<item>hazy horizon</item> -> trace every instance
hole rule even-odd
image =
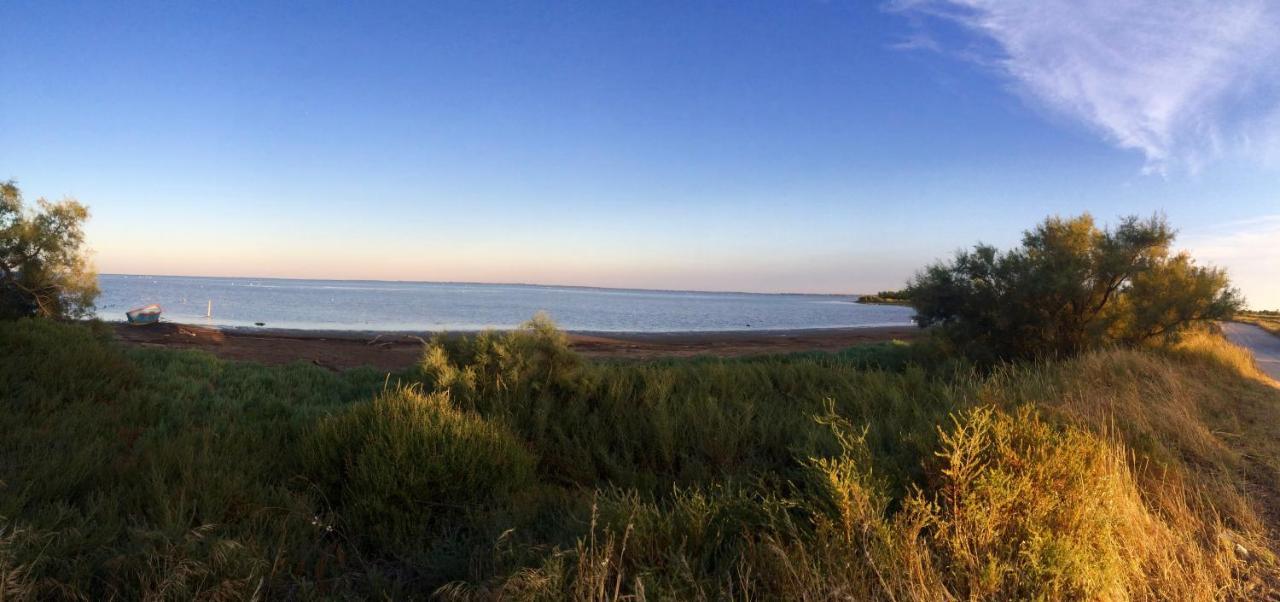
[[[388,3],[375,6],[139,3],[127,7],[6,2],[0,64],[9,88],[0,99],[0,179],[15,178],[28,199],[74,197],[91,207],[88,238],[100,273],[527,284],[661,290],[854,294],[900,288],[917,269],[981,241],[1007,249],[1044,216],[1091,213],[1102,223],[1163,212],[1181,235],[1175,245],[1203,262],[1226,267],[1253,308],[1280,309],[1280,37],[1280,6],[1249,0],[1187,4],[910,0],[864,3],[815,1],[661,4]]]
[[[881,291],[854,291],[845,293],[839,292],[767,291],[725,290],[652,288],[601,286],[547,282],[436,280],[360,278],[335,278],[249,275],[211,275],[143,273],[98,272],[99,276],[151,277],[174,278],[197,278],[238,280],[284,280],[326,282],[369,282],[392,283],[441,284],[476,285],[481,286],[511,286],[557,288],[601,289],[605,290],[732,294],[767,295],[852,296],[873,294]]]

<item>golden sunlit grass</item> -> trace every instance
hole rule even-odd
[[[615,583],[632,584],[623,591],[678,591],[682,597],[710,597],[731,592],[749,597],[795,599],[1252,599],[1274,591],[1278,574],[1274,544],[1275,459],[1280,457],[1280,433],[1273,429],[1280,397],[1263,381],[1246,353],[1209,334],[1196,335],[1168,354],[1114,350],[1056,364],[1011,368],[973,383],[973,408],[957,412],[945,429],[924,480],[902,499],[893,499],[875,473],[864,432],[833,412],[821,417],[841,442],[840,454],[807,461],[815,488],[802,498],[747,498],[725,491],[684,493],[665,506],[626,505],[628,509],[587,564],[552,563],[537,580],[522,573],[517,581],[523,593],[532,581],[552,588],[572,582],[573,565],[602,592]],[[717,515],[733,508],[747,516],[734,561],[717,582],[699,583],[690,573],[670,575],[666,567],[700,566],[680,551],[704,547],[697,537],[721,540],[732,532],[715,528]],[[666,536],[658,547],[638,544],[675,524],[683,537]]]
[[[698,599],[901,600],[976,599],[1256,599],[1275,594],[1280,578],[1275,537],[1280,520],[1280,393],[1258,373],[1248,354],[1210,333],[1196,333],[1172,349],[1100,351],[1073,359],[978,371],[921,345],[870,346],[845,352],[750,359],[596,363],[574,356],[549,321],[536,321],[520,332],[432,342],[419,368],[396,375],[231,363],[197,352],[122,349],[81,327],[26,321],[0,325],[0,387],[7,407],[0,422],[0,598],[398,598],[590,600]]]

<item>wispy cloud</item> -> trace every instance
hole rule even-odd
[[[1226,154],[1241,153],[1262,161],[1276,161],[1280,139],[1280,3],[1273,0],[892,0],[889,9],[907,15],[917,28],[928,28],[932,21],[956,23],[990,44],[982,63],[993,65],[1014,83],[1014,88],[1036,103],[1093,127],[1115,145],[1143,152],[1149,172],[1180,168],[1192,171]],[[967,44],[958,50],[970,54],[973,48]]]
[[[941,47],[934,38],[924,31],[918,30],[890,45],[891,48],[904,51],[915,50],[942,51]]]

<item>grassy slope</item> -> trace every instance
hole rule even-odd
[[[84,328],[28,321],[0,327],[0,598],[205,598],[362,596],[543,599],[676,598],[1063,598],[1252,598],[1272,591],[1278,577],[1275,536],[1280,523],[1280,391],[1267,384],[1242,351],[1206,334],[1169,351],[1111,351],[1058,363],[1008,368],[986,376],[900,344],[871,346],[840,354],[729,361],[705,360],[617,364],[581,362],[545,324],[525,333],[430,348],[421,369],[393,376],[358,370],[336,375],[306,364],[276,368],[220,361],[203,353],[120,349]]]

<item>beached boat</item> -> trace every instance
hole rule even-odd
[[[125,313],[130,324],[141,325],[157,323],[163,310],[158,304],[153,304],[142,307],[133,309]]]

